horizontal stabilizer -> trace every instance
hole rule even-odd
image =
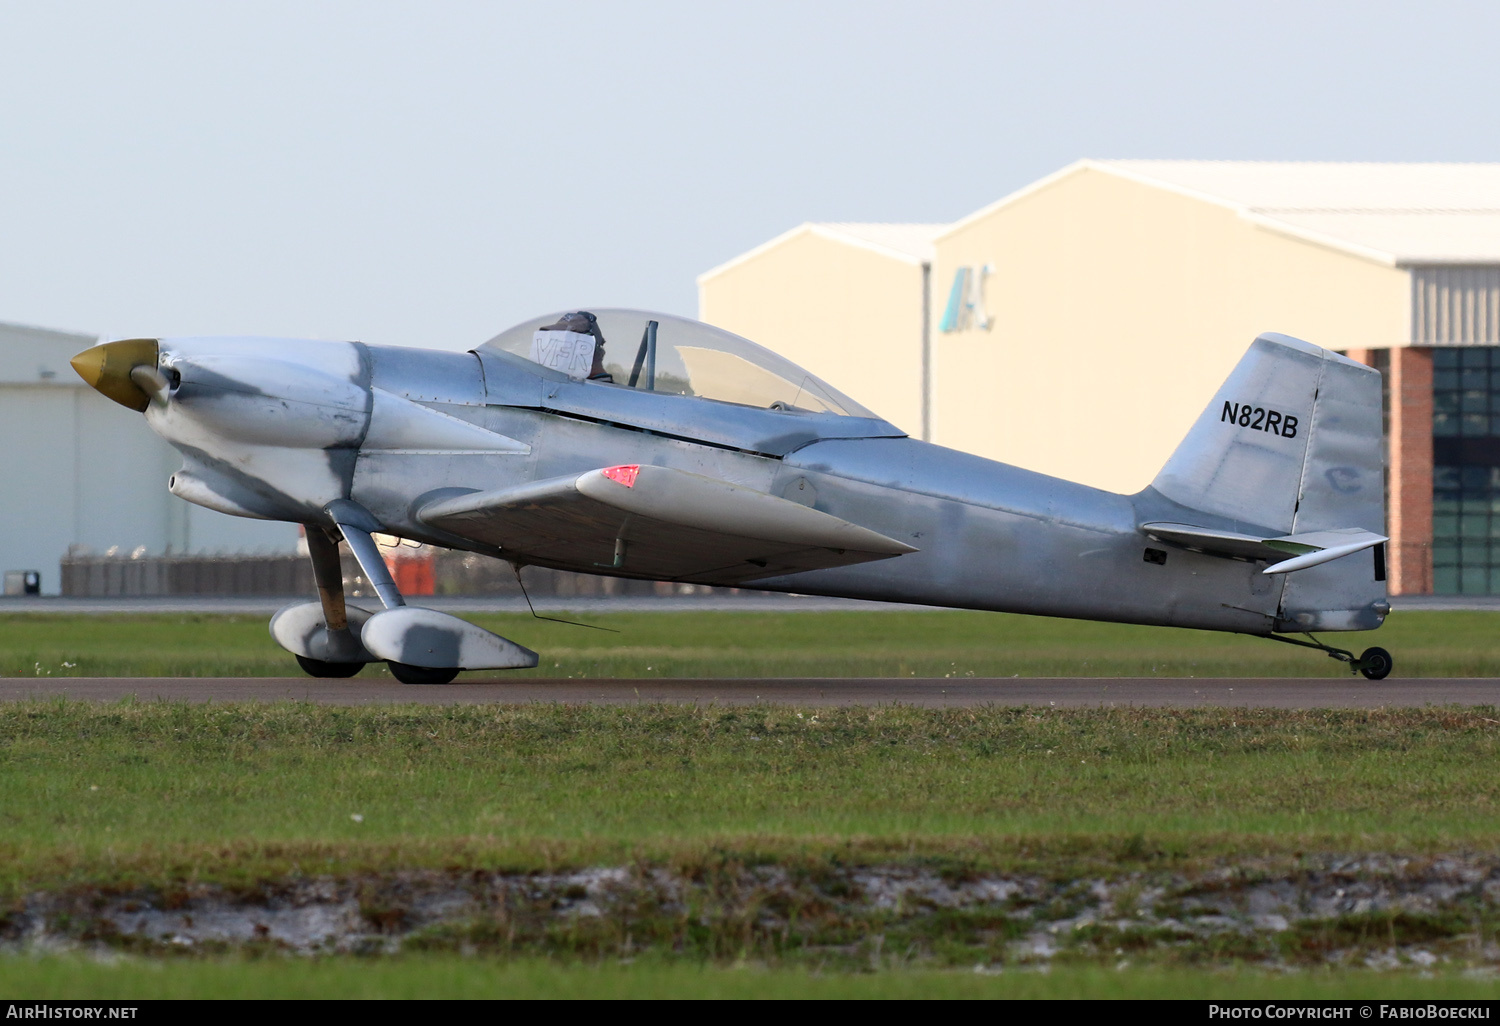
[[[1274,561],[1262,572],[1266,574],[1284,574],[1322,564],[1385,542],[1388,537],[1356,528],[1334,529],[1271,537],[1260,536],[1174,523],[1147,523],[1139,529],[1150,537],[1212,555],[1244,559]]]
[[[443,530],[499,547],[508,558],[544,565],[657,579],[727,583],[892,557],[917,550],[910,545],[796,502],[717,479],[659,466],[632,465],[606,468],[497,491],[468,494],[436,502],[419,511],[419,519]]]
[[[1248,559],[1282,559],[1287,553],[1269,547],[1263,537],[1174,523],[1148,523],[1141,525],[1140,530],[1151,538],[1209,554]]]
[[[1267,567],[1262,573],[1271,574],[1288,573],[1318,565],[1373,547],[1387,541],[1388,537],[1356,528],[1348,528],[1296,534],[1269,540],[1267,544],[1286,552],[1301,552],[1292,558]]]

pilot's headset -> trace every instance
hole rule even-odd
[[[536,330],[549,331],[567,331],[591,335],[602,345],[604,341],[598,323],[596,315],[588,311],[573,311],[562,314],[555,323],[541,327]]]

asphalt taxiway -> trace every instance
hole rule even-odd
[[[730,679],[493,679],[474,674],[442,687],[405,686],[388,679],[317,680],[310,678],[0,678],[0,701],[58,698],[107,702],[124,700],[193,702],[302,701],[333,705],[527,703],[623,704],[656,703],[719,705],[791,704],[810,706],[902,704],[931,707],[985,706],[1104,707],[1109,706],[1331,708],[1419,707],[1427,705],[1500,706],[1500,678],[1390,679],[1376,683],[1359,678],[1271,679],[1186,678]]]

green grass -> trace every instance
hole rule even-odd
[[[557,920],[546,903],[414,933],[399,957],[287,959],[261,945],[258,958],[224,961],[224,945],[206,944],[190,955],[100,965],[76,958],[0,958],[0,993],[21,996],[449,995],[752,996],[1481,996],[1494,984],[1448,974],[1433,980],[1312,968],[1287,977],[1186,969],[1268,961],[1315,967],[1332,951],[1418,944],[1466,966],[1496,929],[1492,915],[1466,907],[1428,916],[1366,915],[1300,924],[1282,933],[1193,942],[1110,926],[1071,931],[1050,975],[1017,970],[1010,944],[1028,927],[989,907],[914,914],[839,909],[832,898],[795,897],[796,936],[761,928],[744,867],[774,863],[797,879],[835,881],[851,865],[913,866],[962,880],[985,870],[1041,875],[1065,888],[1093,880],[1211,879],[1220,869],[1297,876],[1323,853],[1500,854],[1500,792],[1493,786],[1500,722],[1496,709],[1270,710],[603,707],[595,706],[316,706],[303,703],[87,703],[52,700],[0,704],[0,934],[26,895],[47,891],[74,895],[72,909],[88,909],[100,893],[151,894],[165,907],[210,883],[247,896],[278,894],[289,880],[329,877],[354,883],[376,923],[410,871],[433,870],[439,879],[605,866],[664,867],[703,891],[687,911],[645,904],[600,920]],[[115,938],[80,919],[58,928],[85,941],[162,955],[161,943]],[[978,962],[1007,965],[1000,977],[957,971]],[[621,966],[620,952],[638,952],[639,964]]]
[[[1215,677],[1348,676],[1347,667],[1317,653],[1237,635],[988,613],[871,611],[759,613],[681,612],[582,615],[582,619],[620,632],[595,631],[516,615],[476,614],[469,619],[542,653],[542,664],[533,671],[510,671],[506,677],[941,677],[1078,676]],[[11,614],[0,617],[0,677],[118,676],[287,676],[299,673],[290,657],[270,640],[263,617],[174,614],[126,615]],[[1356,652],[1376,643],[1394,653],[1398,677],[1500,676],[1500,613],[1484,612],[1397,612],[1379,632],[1322,636]],[[383,665],[365,669],[367,677],[386,674]]]
[[[384,998],[651,998],[812,999],[897,998],[1125,999],[1135,998],[1246,999],[1494,1000],[1497,984],[1491,979],[1444,974],[1427,978],[1365,971],[1316,971],[1285,975],[1242,970],[1198,972],[1150,970],[1054,969],[1050,972],[1006,971],[995,975],[918,969],[875,973],[818,973],[799,968],[779,969],[680,964],[585,965],[526,960],[502,962],[472,958],[340,959],[146,962],[132,959],[107,964],[71,958],[28,959],[0,957],[0,994],[15,1000],[57,999]]]
[[[881,860],[907,856],[1084,873],[1135,862],[1334,851],[1498,850],[1500,799],[1492,773],[1500,747],[1500,718],[1494,709],[1308,711],[1100,709],[1062,712],[1024,709],[571,707],[324,707],[301,704],[93,704],[52,701],[0,704],[0,887],[9,892],[79,880],[245,879],[256,875],[466,865],[526,868],[609,864],[632,859],[777,858]]]
[[[318,707],[302,704],[37,703],[0,703],[0,911],[34,890],[175,889],[201,881],[246,889],[298,877],[655,864],[690,873],[772,861],[805,873],[850,864],[914,864],[951,873],[997,868],[1077,881],[1132,872],[1192,874],[1229,863],[1293,870],[1314,852],[1500,853],[1500,797],[1491,772],[1500,751],[1500,713],[1494,709],[1270,710],[569,707]],[[1176,968],[1266,957],[1261,950],[1133,954],[1130,972],[1115,972],[1117,936],[1086,937],[1048,973],[1008,969],[997,977],[934,967],[987,951],[986,923],[959,918],[859,926],[888,933],[895,948],[928,952],[909,965],[890,955],[879,973],[856,973],[866,950],[825,959],[812,948],[783,957],[758,946],[748,967],[732,968],[732,937],[617,965],[603,947],[536,940],[469,958],[463,932],[396,958],[127,958],[111,966],[76,958],[0,958],[0,993],[30,997],[287,996],[501,996],[1492,997],[1492,980],[1314,969],[1289,975]],[[508,616],[472,618],[543,652],[542,676],[1339,676],[1347,671],[1313,652],[1220,634],[960,612],[743,614],[686,612],[588,617],[620,635]],[[261,616],[0,616],[0,672],[11,675],[290,675],[294,664],[269,639]],[[1328,637],[1357,649],[1376,642],[1396,653],[1400,676],[1500,675],[1495,613],[1402,613],[1375,635]],[[1345,939],[1296,928],[1274,942],[1298,965]],[[1472,923],[1430,925],[1457,952]],[[1342,919],[1335,927],[1358,934],[1394,925]],[[1431,924],[1401,923],[1415,939]]]

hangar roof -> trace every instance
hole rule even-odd
[[[986,215],[1066,176],[1090,168],[1234,209],[1243,217],[1265,227],[1390,264],[1500,264],[1500,164],[1211,161],[1167,160],[1081,160],[958,222],[954,228]]]
[[[945,224],[899,223],[812,223],[813,229],[831,236],[841,236],[847,241],[888,250],[919,262],[931,261],[933,255],[933,239],[949,226]]]
[[[798,226],[698,276],[700,282],[718,275],[798,236],[809,233],[872,251],[911,264],[929,263],[933,258],[933,240],[951,226],[947,224],[908,223],[889,223],[809,222]]]

